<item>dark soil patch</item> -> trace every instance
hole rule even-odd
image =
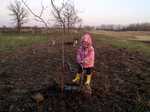
[[[115,49],[108,45],[99,45],[97,44],[95,49],[96,53],[96,62],[95,64],[96,74],[93,78],[92,83],[92,96],[88,98],[83,95],[84,94],[75,93],[68,95],[63,95],[57,94],[57,96],[47,96],[49,86],[53,85],[55,81],[59,88],[60,82],[60,77],[62,73],[62,63],[61,58],[62,52],[61,45],[49,46],[46,44],[34,45],[30,48],[24,48],[18,49],[15,53],[7,54],[1,54],[0,59],[0,112],[17,111],[12,109],[16,106],[16,108],[22,108],[20,101],[24,107],[28,107],[28,102],[31,109],[19,110],[19,112],[24,112],[36,111],[36,106],[35,102],[31,100],[31,96],[37,92],[43,93],[45,99],[43,103],[44,105],[42,111],[45,112],[128,112],[140,109],[144,112],[150,108],[150,60],[146,59],[140,52],[130,52],[126,49]],[[70,45],[65,45],[65,60],[69,63],[72,68],[75,68],[75,56],[76,48],[74,48]],[[65,71],[65,83],[69,83],[73,76],[69,71]]]

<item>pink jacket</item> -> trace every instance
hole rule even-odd
[[[91,36],[89,33],[86,33],[81,39],[81,44],[78,50],[77,49],[77,53],[76,60],[77,58],[77,63],[82,64],[83,68],[95,67],[94,66],[95,54],[94,49],[92,45],[92,41]],[[88,47],[86,48],[84,48],[82,42],[87,42],[88,43]]]

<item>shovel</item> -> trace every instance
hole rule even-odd
[[[64,84],[64,92],[67,93],[75,93],[73,92],[77,93],[81,92],[83,86],[84,72],[83,67],[81,64],[82,70],[80,82],[80,84],[73,83],[71,84]]]

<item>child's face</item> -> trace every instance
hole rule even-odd
[[[84,48],[88,48],[89,45],[90,44],[85,41],[82,41],[82,44]]]

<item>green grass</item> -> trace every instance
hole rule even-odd
[[[48,36],[43,34],[39,34],[35,35],[30,33],[23,33],[19,34],[15,33],[0,33],[0,52],[5,52],[14,51],[16,48],[30,46],[35,43],[46,43],[48,40]],[[115,48],[126,48],[130,50],[131,51],[140,51],[144,53],[146,57],[147,56],[150,57],[150,44],[141,42],[137,40],[131,40],[127,38],[115,38],[114,36],[110,36],[103,34],[93,34],[93,36],[98,44],[102,44],[100,43],[106,44],[110,44]],[[53,38],[56,37],[60,40],[63,36],[55,33],[56,34],[49,35]],[[68,35],[67,40],[70,38],[71,39],[73,37],[80,37],[79,35],[73,34],[72,36]]]
[[[48,41],[48,36],[40,34],[39,35],[35,35],[28,33],[29,34],[25,33],[20,34],[14,33],[1,33],[0,36],[0,52],[5,52],[14,51],[16,48],[29,46],[35,43],[43,43]]]
[[[96,41],[100,44],[101,43],[105,44],[109,44],[113,46],[115,48],[126,48],[130,51],[139,51],[144,53],[144,55],[150,57],[150,44],[148,44],[135,40],[131,40],[124,38],[119,38],[121,39],[113,37],[104,35],[105,34],[93,34],[93,37],[94,35]]]

